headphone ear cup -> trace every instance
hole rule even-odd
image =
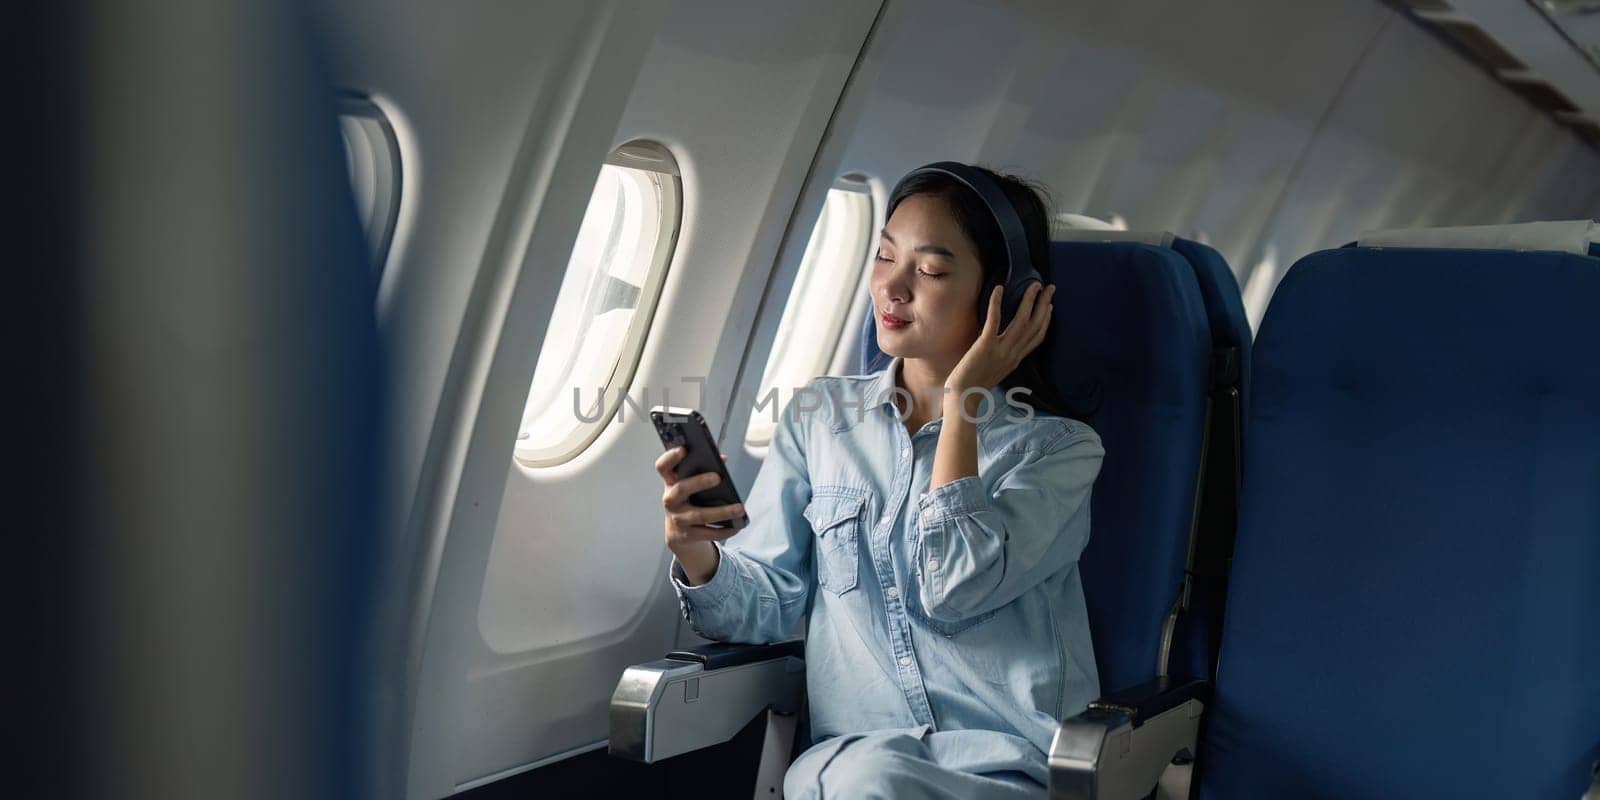
[[[1036,283],[1042,285],[1043,281],[1035,271],[1031,269],[1019,276],[1014,276],[1012,281],[1007,285],[1002,298],[1002,308],[1001,329],[1010,324],[1020,306],[1029,285]]]

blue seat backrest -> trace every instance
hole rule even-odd
[[[1187,259],[1194,267],[1207,314],[1213,345],[1217,347],[1230,346],[1239,348],[1239,383],[1244,399],[1248,402],[1250,373],[1252,336],[1237,279],[1220,253],[1206,244],[1182,238],[1175,238],[1171,247]]]
[[[1275,292],[1255,343],[1252,410],[1245,432],[1244,484],[1217,687],[1198,761],[1202,797],[1576,797],[1600,751],[1600,412],[1600,259],[1559,253],[1355,247],[1311,254],[1293,266]]]
[[[1236,362],[1232,385],[1237,393],[1230,398],[1222,388],[1213,390],[1213,412],[1206,467],[1205,488],[1195,550],[1195,568],[1186,611],[1178,620],[1171,654],[1170,673],[1182,676],[1212,679],[1220,641],[1227,582],[1227,560],[1231,551],[1236,517],[1239,464],[1238,432],[1248,410],[1252,336],[1236,278],[1222,256],[1207,244],[1175,237],[1170,246],[1193,265],[1206,312],[1214,348],[1233,348]],[[1220,370],[1222,365],[1214,360],[1213,370]]]
[[[1143,244],[1119,243],[1057,243],[1051,247],[1052,281],[1059,286],[1054,301],[1052,375],[1067,393],[1085,403],[1081,388],[1087,381],[1098,387],[1097,406],[1085,419],[1101,435],[1106,454],[1091,500],[1091,538],[1080,561],[1102,689],[1109,692],[1148,681],[1156,674],[1162,634],[1170,607],[1181,585],[1194,508],[1212,345],[1205,311],[1193,268],[1172,249]]]
[[[1052,318],[1050,378],[1081,407],[1095,407],[1084,418],[1100,436],[1107,452],[1091,498],[1091,538],[1080,561],[1102,691],[1112,691],[1148,681],[1155,675],[1165,618],[1181,584],[1194,501],[1211,347],[1207,318],[1192,266],[1171,249],[1142,244],[1122,243],[1055,243],[1051,251],[1051,281],[1058,285]],[[887,362],[875,345],[875,328],[869,316],[863,328],[861,362],[864,373]]]

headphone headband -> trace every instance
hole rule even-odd
[[[921,173],[938,173],[954,179],[975,192],[992,214],[1006,243],[1008,264],[1002,300],[1002,325],[1009,324],[1019,306],[1028,285],[1042,280],[1032,261],[1025,228],[1016,209],[999,185],[988,174],[960,162],[942,161],[928,164],[913,170],[902,181]]]

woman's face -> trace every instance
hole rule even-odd
[[[975,248],[956,223],[942,197],[920,194],[903,199],[882,231],[869,289],[874,303],[878,345],[886,355],[953,363],[963,356],[981,330],[976,313],[977,297],[982,284],[982,268]]]

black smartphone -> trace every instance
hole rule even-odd
[[[670,450],[682,446],[686,448],[685,457],[675,466],[674,473],[680,479],[707,472],[718,473],[722,481],[717,485],[689,496],[690,504],[701,507],[711,507],[738,503],[742,501],[726,469],[713,436],[701,414],[696,410],[672,407],[656,406],[650,412],[650,416],[665,449]],[[742,514],[738,519],[709,524],[708,527],[742,529],[749,524],[748,514]]]

